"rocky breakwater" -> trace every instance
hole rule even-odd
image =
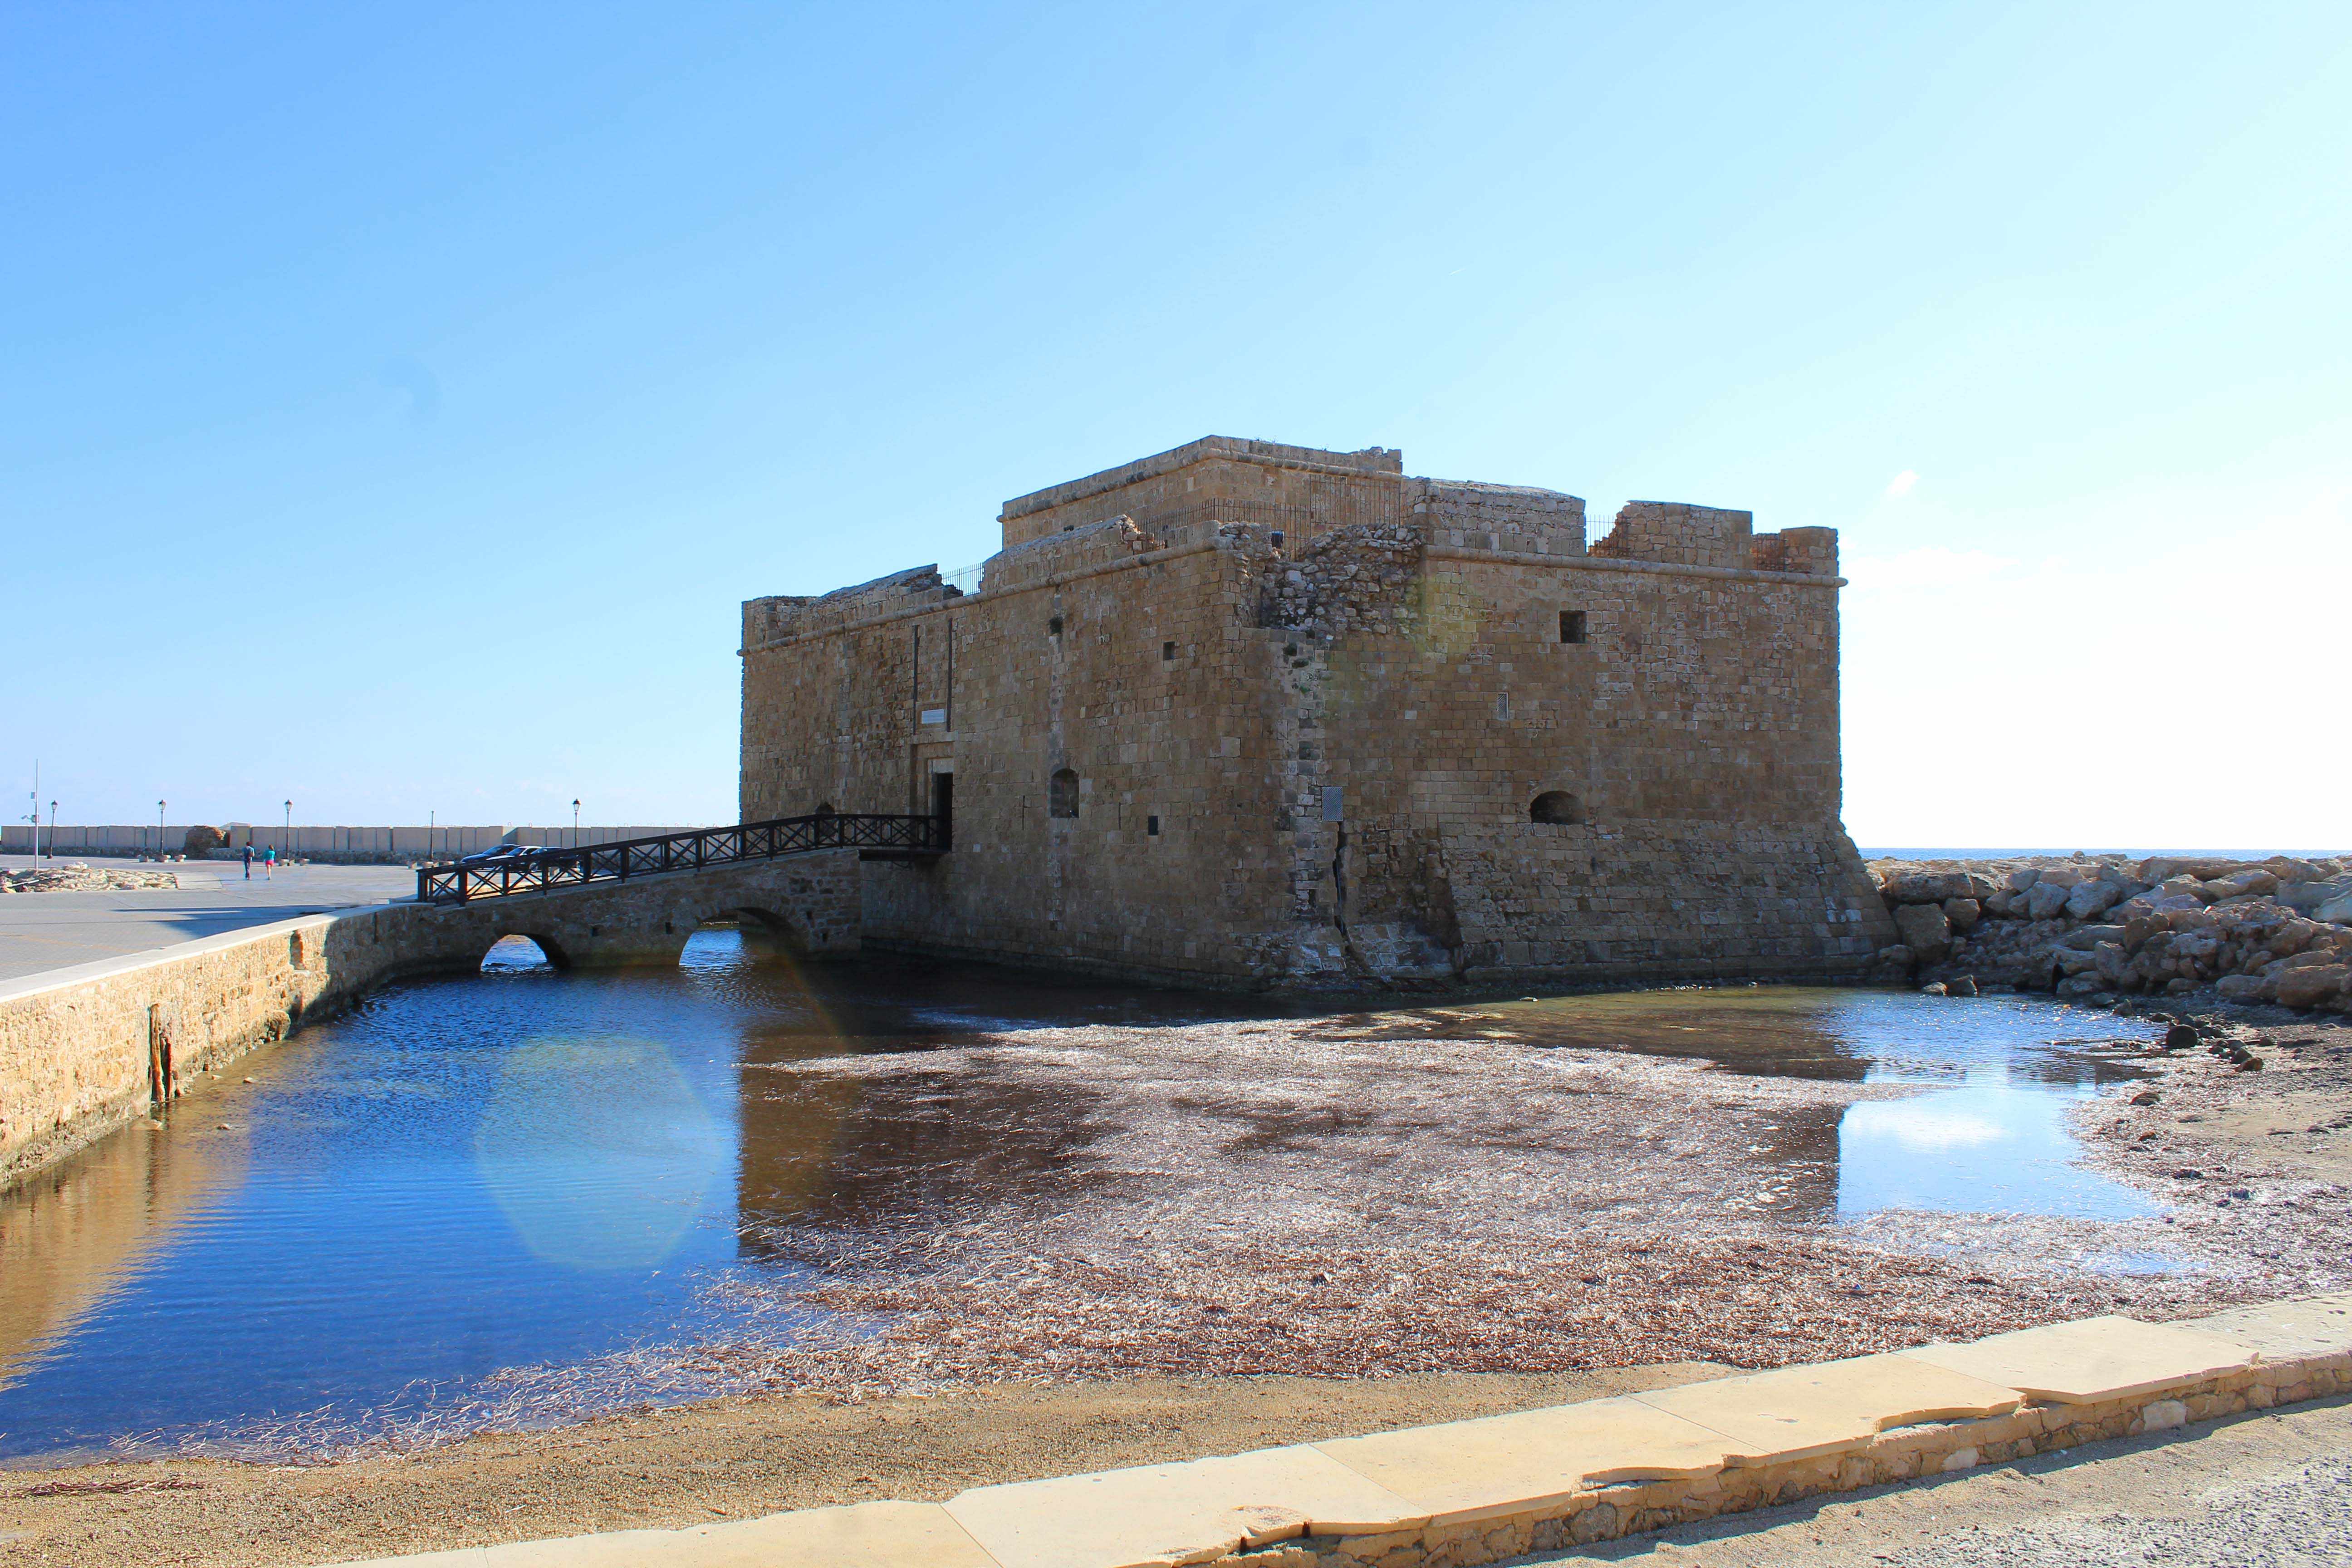
[[[2352,860],[2075,858],[1870,864],[1904,942],[1878,953],[1879,974],[1963,995],[1991,984],[2112,1005],[2130,996],[2208,994],[2212,999],[2352,1014]]]

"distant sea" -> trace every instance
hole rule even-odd
[[[2159,856],[2174,858],[2207,858],[2258,860],[2283,854],[2296,858],[2329,858],[2352,851],[2298,848],[2237,848],[2154,847],[2124,847],[2078,845],[2060,847],[1859,847],[1864,859],[1966,859],[2071,856],[2078,851],[2088,856],[2119,855],[2137,858]]]

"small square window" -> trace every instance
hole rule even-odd
[[[1176,656],[1176,644],[1172,641],[1163,642],[1161,656],[1164,661],[1172,661]]]
[[[1048,626],[1049,635],[1058,637],[1062,635],[1064,628],[1064,621],[1062,616],[1055,616],[1049,618]]]
[[[1581,644],[1587,642],[1587,619],[1585,611],[1561,611],[1559,618],[1559,640],[1562,644]]]
[[[1158,836],[1160,830],[1160,817],[1155,815],[1147,816],[1147,836]]]

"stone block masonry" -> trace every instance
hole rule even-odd
[[[859,948],[860,891],[856,849],[828,849],[778,858],[496,899],[456,908],[401,903],[289,921],[0,984],[0,1187],[5,1187],[137,1117],[167,1108],[184,1082],[346,1007],[374,986],[404,975],[475,971],[490,947],[508,935],[530,937],[557,965],[676,964],[687,940],[701,922],[724,917],[765,930],[793,950],[815,957],[850,954]]]
[[[1840,823],[1836,540],[1828,529],[1756,535],[1745,511],[1634,502],[1590,552],[1582,500],[1550,489],[1411,478],[1393,450],[1346,453],[1214,437],[1005,503],[1002,548],[970,595],[920,566],[822,596],[758,598],[744,605],[740,814],[747,820],[820,810],[951,812],[955,850],[932,864],[866,867],[865,935],[882,944],[1193,984],[1295,988],[1860,975],[1897,934]]]

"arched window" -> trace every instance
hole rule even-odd
[[[1054,772],[1049,782],[1049,816],[1059,818],[1076,818],[1079,814],[1079,778],[1075,771],[1066,767]]]
[[[1580,798],[1569,792],[1553,790],[1541,793],[1535,797],[1529,808],[1529,821],[1538,824],[1568,825],[1581,824],[1586,820]]]

